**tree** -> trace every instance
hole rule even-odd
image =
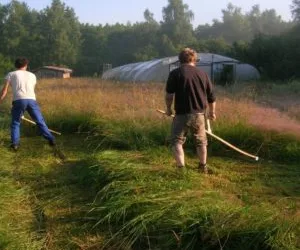
[[[44,53],[42,57],[43,59],[43,64],[66,65],[73,65],[76,63],[79,52],[80,45],[81,43],[80,24],[72,8],[66,7],[64,3],[59,0],[53,0],[51,6],[46,8],[41,15],[40,30],[41,36],[41,40],[40,47],[43,48]]]
[[[251,10],[248,14],[248,19],[249,19],[252,31],[255,34],[259,34],[263,33],[262,23],[260,21],[261,13],[260,6],[258,5],[254,5]]]
[[[14,67],[12,62],[9,58],[4,56],[1,53],[0,55],[0,77],[2,77],[10,71],[13,70]]]
[[[242,13],[241,8],[237,7],[232,4],[230,2],[227,6],[227,9],[223,9],[222,11],[223,15],[223,25],[221,26],[222,30],[222,37],[227,41],[231,43],[242,39],[247,41],[251,39],[251,32],[249,23],[246,17]]]
[[[147,23],[152,24],[157,24],[157,22],[154,18],[154,14],[149,11],[149,9],[146,9],[144,12],[144,18]]]
[[[199,25],[195,30],[195,34],[198,39],[213,39],[224,38],[225,41],[231,44],[238,41],[243,41],[250,42],[255,36],[259,34],[274,35],[278,35],[283,33],[287,31],[292,28],[292,23],[288,22],[284,22],[274,9],[268,9],[261,12],[259,5],[254,5],[249,13],[243,14],[241,8],[240,8],[230,3],[227,6],[227,8],[222,10],[223,17],[221,21],[214,18],[212,26],[208,24],[204,25]]]
[[[191,43],[195,39],[193,33],[193,28],[191,22],[193,20],[194,16],[193,12],[189,10],[188,4],[183,4],[182,0],[168,0],[169,4],[163,8],[163,21],[161,26],[163,34],[167,35],[174,45],[176,47],[180,47],[184,46],[189,43]]]
[[[20,55],[29,56],[32,51],[28,49],[30,47],[32,40],[32,36],[36,22],[36,12],[31,12],[27,5],[25,3],[21,3],[15,0],[14,0],[5,6],[0,6],[0,21],[1,19],[0,28],[0,32],[1,38],[0,47],[1,51],[4,55],[8,55],[13,58]]]
[[[2,5],[0,2],[0,37],[3,38],[3,31],[5,27],[6,20],[7,14],[7,5]],[[4,53],[4,45],[5,47],[4,39],[0,39],[0,52]]]
[[[276,10],[272,9],[268,9],[262,12],[261,13],[259,5],[254,5],[251,10],[247,15],[248,18],[250,22],[252,33],[254,36],[259,34],[274,35],[278,35],[291,28],[290,24],[287,23],[282,20],[281,16],[277,15]]]
[[[80,51],[75,70],[78,75],[94,75],[95,73],[100,74],[101,72],[101,64],[108,63],[104,61],[106,46],[107,35],[105,33],[105,29],[101,25],[97,26],[86,24],[82,24],[80,30],[82,42],[80,47]]]
[[[249,58],[248,52],[249,50],[249,43],[244,41],[237,41],[232,44],[231,50],[229,54],[232,58],[235,58],[243,62],[248,60]]]
[[[292,3],[291,7],[292,13],[292,14],[294,21],[299,22],[300,22],[300,0],[293,0]]]
[[[249,22],[245,15],[242,13],[241,8],[237,7],[230,3],[227,6],[227,8],[222,10],[222,21],[214,18],[213,23],[211,26],[207,24],[205,25],[200,25],[196,28],[195,32],[198,39],[224,39],[228,43],[232,43],[239,40],[244,40],[249,41],[252,37],[252,35]]]
[[[159,56],[157,48],[161,45],[159,43],[158,45],[158,40],[159,36],[160,28],[157,22],[147,22],[143,23],[138,23],[133,26],[132,33],[133,38],[134,36],[134,41],[132,41],[134,58],[135,61],[143,61],[150,60]]]

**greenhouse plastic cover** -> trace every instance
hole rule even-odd
[[[165,82],[167,79],[172,65],[178,62],[178,56],[173,56],[159,59],[155,59],[150,61],[140,62],[128,64],[111,69],[103,73],[102,79],[107,80],[111,80],[133,82]],[[214,72],[222,70],[222,64],[236,64],[236,80],[250,80],[259,78],[259,73],[256,68],[248,64],[241,63],[237,60],[227,57],[215,54],[207,53],[198,53],[198,59],[200,59],[196,66],[207,72],[208,75],[211,75],[211,70],[213,67]]]

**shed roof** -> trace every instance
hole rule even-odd
[[[73,71],[72,69],[60,67],[54,66],[45,66],[38,68],[32,71],[35,72],[41,69],[45,69],[57,71],[65,73],[72,73]]]

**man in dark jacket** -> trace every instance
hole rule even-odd
[[[208,119],[212,120],[216,119],[215,111],[216,105],[212,84],[207,74],[196,67],[197,53],[193,50],[189,48],[184,48],[179,55],[180,67],[170,72],[166,86],[166,96],[165,98],[168,115],[172,115],[172,109],[173,99],[175,99],[175,117],[172,124],[171,134],[172,146],[172,150],[176,161],[177,167],[181,168],[185,165],[183,145],[185,143],[187,132],[190,130],[196,142],[197,154],[199,158],[199,172],[208,173],[208,169],[206,165],[207,157],[207,139],[205,129],[205,118],[207,107],[208,109]]]

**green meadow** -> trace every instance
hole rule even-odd
[[[300,110],[297,95],[300,82],[281,85],[259,82],[217,88],[217,120],[212,124],[213,132],[241,149],[261,157],[257,162],[232,150],[213,138],[209,138],[209,152],[208,163],[214,172],[211,176],[197,173],[197,160],[191,139],[185,146],[187,167],[183,170],[176,170],[170,149],[169,136],[171,118],[158,113],[156,109],[164,109],[164,83],[129,83],[105,82],[95,78],[76,78],[67,80],[42,80],[37,87],[37,98],[49,127],[63,133],[57,137],[57,149],[50,148],[32,124],[22,122],[21,147],[16,153],[9,149],[10,98],[1,104],[0,129],[0,249],[13,250],[125,249],[130,250],[148,249],[235,250],[271,249],[294,250],[300,248]],[[261,84],[268,86],[261,91]]]

